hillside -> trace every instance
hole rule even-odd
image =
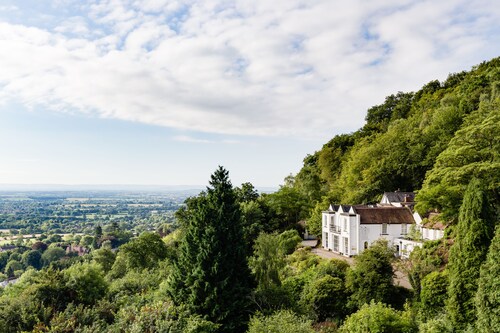
[[[308,216],[313,226],[318,222],[319,211],[325,209],[329,203],[358,204],[378,201],[383,192],[396,190],[417,192],[417,209],[421,214],[434,209],[443,212],[443,218],[455,223],[464,190],[473,176],[486,180],[490,192],[488,196],[498,211],[499,203],[500,165],[500,57],[473,67],[470,71],[450,74],[444,82],[431,81],[416,92],[400,92],[386,97],[384,103],[369,108],[365,118],[366,124],[354,133],[336,135],[319,150],[305,158],[303,167],[295,177],[293,187],[310,203],[315,202],[316,206],[311,216],[305,210],[313,208],[314,204],[304,206],[303,216]]]

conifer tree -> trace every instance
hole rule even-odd
[[[193,314],[201,315],[206,319],[221,325],[221,332],[243,332],[249,317],[248,304],[250,289],[250,273],[247,263],[240,216],[240,208],[226,170],[220,166],[211,177],[210,185],[205,193],[187,201],[187,207],[181,214],[184,236],[181,242],[179,256],[169,280],[169,292],[174,302],[178,305],[184,304]]]
[[[478,287],[479,274],[481,265],[485,259],[488,248],[492,238],[494,223],[493,213],[491,212],[482,182],[475,177],[469,184],[464,194],[464,198],[459,214],[459,218],[454,245],[450,248],[449,267],[449,279],[447,311],[455,329],[464,329],[468,323],[474,323],[476,319],[474,297]]]
[[[500,227],[497,227],[495,236],[493,239],[488,252],[486,261],[481,268],[478,291],[476,297],[476,307],[478,320],[477,323],[477,328],[479,332],[500,332]]]

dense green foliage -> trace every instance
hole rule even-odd
[[[478,320],[477,321],[477,327],[479,331],[500,332],[500,227],[497,226],[495,235],[490,246],[486,261],[484,263],[481,268],[480,277],[478,284],[478,289],[475,301]]]
[[[378,201],[382,193],[399,189],[403,191],[419,191],[417,198],[419,211],[423,213],[431,209],[438,209],[445,213],[444,218],[456,221],[463,191],[472,177],[487,179],[490,198],[498,209],[500,197],[498,190],[500,183],[500,139],[498,135],[500,129],[500,57],[474,67],[472,71],[450,74],[445,82],[432,81],[415,93],[398,93],[387,97],[383,103],[369,109],[366,116],[366,124],[358,131],[348,134],[338,134],[314,154],[306,156],[303,167],[295,177],[288,192],[292,192],[295,197],[307,199],[297,215],[308,218],[310,229],[315,233],[319,232],[320,218],[318,212],[327,208],[329,203],[359,204]]]
[[[178,260],[174,264],[174,268],[169,283],[169,292],[176,305],[184,304],[192,313],[198,314],[215,323],[222,325],[221,330],[227,332],[237,332],[242,331],[248,316],[248,297],[250,293],[250,272],[247,266],[244,239],[241,224],[240,207],[226,170],[221,167],[211,176],[210,186],[206,194],[189,201],[183,222],[184,237],[181,242]]]
[[[304,318],[299,317],[294,313],[290,311],[280,311],[268,317],[258,316],[253,317],[250,323],[248,333],[264,333],[262,332],[271,333],[312,333],[316,332],[311,327],[311,322]]]
[[[353,292],[350,299],[353,307],[360,307],[372,301],[390,304],[395,290],[393,283],[393,269],[391,262],[394,256],[392,251],[388,247],[386,241],[381,240],[376,242],[370,247],[359,255],[355,260],[355,265],[353,269],[348,272],[347,279],[347,287]]]
[[[420,296],[423,314],[429,317],[433,317],[444,311],[443,310],[447,299],[448,276],[447,271],[440,272],[438,271],[433,271],[427,275],[422,279]]]
[[[449,271],[449,282],[447,310],[451,320],[456,327],[463,328],[469,323],[474,323],[476,319],[476,314],[474,302],[474,296],[477,290],[480,268],[482,263],[485,259],[490,242],[493,236],[494,224],[493,215],[488,202],[482,182],[477,179],[472,179],[464,195],[463,203],[460,209],[459,221],[454,245],[450,248]]]
[[[389,307],[382,303],[373,302],[363,305],[359,311],[348,317],[340,329],[340,333],[365,333],[369,332],[374,333],[406,333],[417,332],[415,323],[406,315]]]

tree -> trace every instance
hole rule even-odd
[[[303,308],[305,309],[320,322],[329,319],[333,319],[338,322],[342,320],[347,313],[348,310],[346,306],[348,297],[344,282],[340,278],[327,275],[312,281],[303,289],[301,303]]]
[[[314,333],[311,321],[297,315],[291,311],[287,310],[281,310],[270,316],[254,316],[250,321],[248,333]]]
[[[41,259],[42,255],[39,251],[35,250],[31,250],[23,253],[22,258],[22,262],[25,267],[31,266],[35,268],[36,269],[41,269],[42,265],[42,263]]]
[[[251,257],[249,261],[249,265],[258,282],[258,287],[261,289],[268,289],[274,286],[280,286],[281,282],[279,274],[285,265],[285,257],[279,243],[279,235],[261,233],[255,242],[254,247],[254,256]]]
[[[240,204],[242,213],[242,224],[245,242],[247,244],[247,248],[250,253],[254,242],[256,240],[260,233],[268,231],[269,228],[266,218],[265,214],[261,206],[262,202],[261,200],[257,201],[243,202]]]
[[[105,296],[108,285],[104,279],[104,275],[101,266],[94,263],[76,263],[64,271],[67,282],[65,283],[74,295],[74,300],[78,303],[90,305],[94,304],[98,300]]]
[[[298,190],[289,186],[283,186],[277,191],[264,197],[266,204],[274,210],[280,219],[280,228],[283,230],[295,224],[301,220],[310,209],[309,205],[311,204],[303,194]]]
[[[33,250],[37,250],[41,252],[44,252],[48,247],[49,246],[45,243],[40,241],[36,241],[38,242],[33,243],[32,248]]]
[[[235,188],[235,192],[238,200],[242,203],[244,202],[246,203],[257,200],[259,196],[258,192],[250,182],[247,182],[242,184],[240,188]]]
[[[347,287],[351,290],[352,294],[350,300],[351,304],[356,307],[361,307],[363,304],[370,303],[372,300],[376,302],[390,303],[391,295],[394,291],[393,278],[394,273],[391,263],[394,257],[392,250],[388,248],[386,240],[378,240],[372,244],[369,248],[361,253],[355,260],[355,265],[352,269],[348,271],[346,283]]]
[[[435,271],[427,275],[422,279],[421,286],[420,298],[422,307],[422,311],[425,317],[433,317],[440,313],[443,309],[447,298],[448,276],[448,272],[446,271],[441,272]]]
[[[485,261],[481,268],[477,294],[476,295],[475,302],[478,320],[477,321],[477,329],[481,332],[500,332],[500,247],[500,227],[497,226],[495,236],[492,241]]]
[[[484,260],[493,235],[494,221],[494,215],[490,208],[482,182],[475,178],[468,184],[460,211],[455,241],[450,250],[449,263],[449,281],[447,311],[455,328],[464,329],[468,323],[473,323],[477,320],[474,303],[474,296],[477,290],[480,268]]]
[[[121,254],[127,263],[128,269],[141,269],[152,268],[156,266],[158,262],[166,258],[168,249],[158,233],[145,232],[135,239],[126,244],[122,245],[120,249]]]
[[[294,252],[298,245],[302,240],[297,230],[291,229],[292,230],[287,230],[278,235],[279,246],[280,246],[284,254],[288,255]]]
[[[433,168],[427,175],[421,190],[417,196],[417,210],[421,212],[436,208],[445,214],[448,218],[456,220],[466,187],[472,178],[483,179],[486,187],[493,194],[489,197],[494,198],[494,204],[498,207],[499,203],[500,165],[500,139],[498,134],[500,130],[500,92],[492,93],[491,101],[486,100],[481,103],[479,109],[470,114],[465,120],[461,129],[457,131],[445,150],[439,155]]]
[[[105,273],[109,272],[113,266],[114,262],[115,262],[116,256],[114,252],[107,248],[100,248],[102,249],[94,250],[92,253],[92,257],[94,261],[100,265],[103,269]]]
[[[95,238],[89,235],[86,235],[82,237],[80,241],[80,245],[85,247],[90,248],[92,245],[95,239]]]
[[[405,314],[395,310],[382,303],[373,301],[369,304],[364,304],[359,311],[348,317],[340,329],[340,333],[366,333],[370,332],[377,333],[397,333],[406,332],[408,333],[417,331],[414,323]]]
[[[85,243],[89,243],[90,241],[90,244],[83,246],[92,246],[93,249],[97,249],[99,248],[102,241],[103,232],[102,227],[101,225],[97,225],[95,228],[94,232],[94,236],[91,240],[87,239],[85,242]],[[86,235],[84,238],[87,237]]]
[[[42,261],[45,266],[49,265],[50,263],[58,260],[65,256],[66,252],[62,248],[58,247],[49,247],[42,255]]]
[[[250,292],[250,274],[247,264],[240,215],[240,207],[228,176],[228,172],[220,166],[211,177],[210,184],[205,193],[187,201],[187,208],[181,214],[181,219],[184,236],[180,245],[178,260],[174,264],[172,273],[169,278],[169,294],[177,305],[184,304],[192,313],[201,315],[212,322],[222,325],[221,332],[239,332],[244,331],[248,310],[248,299]]]
[[[16,272],[20,271],[22,272],[23,267],[21,263],[19,261],[15,260],[10,260],[5,267],[5,271],[4,269],[5,274],[9,277],[14,277]]]

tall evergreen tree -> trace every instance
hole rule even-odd
[[[221,332],[243,332],[249,317],[248,304],[250,289],[250,273],[247,263],[240,216],[240,208],[226,170],[220,166],[211,177],[210,185],[205,193],[187,201],[187,207],[182,214],[184,236],[181,242],[179,256],[169,280],[169,292],[174,302],[179,305],[184,304],[194,314],[198,314],[211,321],[221,325]]]
[[[500,227],[497,227],[495,236],[493,239],[488,252],[486,261],[481,268],[480,274],[479,285],[476,297],[476,307],[478,319],[477,324],[477,328],[479,332],[500,332],[500,247]]]
[[[481,265],[485,259],[492,238],[494,227],[494,218],[488,202],[482,182],[475,177],[468,185],[459,214],[459,218],[454,245],[450,248],[449,267],[449,279],[447,311],[453,324],[456,329],[464,329],[468,323],[474,323],[476,319],[474,297],[478,287],[479,274]]]

